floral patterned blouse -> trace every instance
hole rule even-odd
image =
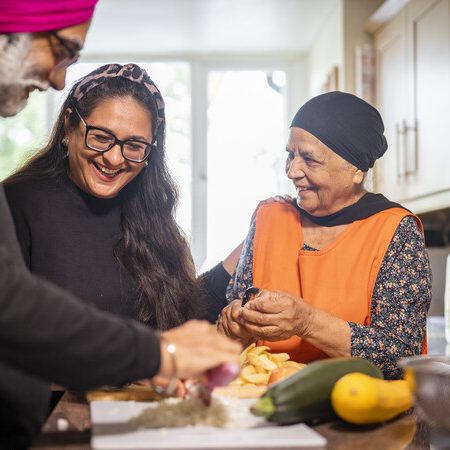
[[[386,253],[379,271],[372,295],[371,308],[371,324],[367,326],[350,322],[351,334],[351,355],[371,360],[382,370],[386,379],[392,379],[401,377],[401,371],[397,366],[398,358],[420,354],[426,327],[426,320],[431,298],[431,270],[422,234],[414,218],[407,216],[399,224]],[[253,242],[255,231],[255,222],[253,222],[244,244],[240,260],[227,288],[226,295],[228,302],[237,298],[241,298],[246,288],[252,285]],[[317,251],[305,244],[302,250]]]

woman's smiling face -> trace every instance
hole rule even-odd
[[[355,202],[358,198],[362,188],[364,173],[341,158],[312,134],[300,128],[292,127],[290,133],[288,144],[286,148],[288,155],[286,163],[286,171],[288,178],[292,180],[297,192],[297,202],[300,207],[312,215],[319,216],[329,215]]]
[[[122,155],[120,146],[117,144],[108,151],[102,153],[89,149],[85,143],[86,126],[81,121],[75,129],[68,128],[68,119],[66,116],[66,135],[68,142],[69,176],[80,189],[93,196],[100,198],[113,198],[145,168],[145,162],[139,163],[127,161]],[[84,120],[89,126],[98,127],[113,134],[120,140],[136,139],[151,143],[153,139],[152,128],[152,117],[150,112],[140,103],[131,97],[114,97],[101,101]],[[71,114],[77,114],[73,110]]]

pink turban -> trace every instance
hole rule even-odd
[[[0,0],[0,34],[11,33],[20,33],[49,31],[61,29],[83,23],[87,21],[92,17],[97,0]]]

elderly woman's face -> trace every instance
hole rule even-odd
[[[86,126],[80,121],[78,127],[65,131],[68,142],[69,173],[71,178],[78,187],[89,194],[99,198],[113,198],[144,169],[145,163],[132,162],[123,158],[120,146],[116,143],[110,150],[102,153],[92,150],[86,146],[85,141]],[[104,99],[84,120],[90,126],[100,128],[112,134],[121,141],[130,140],[139,140],[151,143],[153,138],[152,127],[152,118],[150,112],[132,97]],[[66,130],[68,121],[66,117]]]
[[[361,186],[364,176],[363,172],[351,165],[331,150],[313,135],[303,129],[292,127],[287,147],[288,155],[286,165],[287,176],[293,181],[297,192],[297,202],[300,207],[312,215],[325,216],[333,213],[353,203],[358,199],[361,192]]]

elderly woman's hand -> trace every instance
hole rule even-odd
[[[290,195],[286,194],[284,195],[276,195],[272,197],[270,197],[259,202],[251,217],[251,224],[255,219],[256,215],[258,211],[261,206],[273,203],[281,203],[288,204],[292,203],[293,199]]]
[[[240,312],[242,308],[241,305],[242,301],[237,299],[236,299],[221,311],[217,324],[217,328],[219,332],[233,339],[240,341],[245,346],[249,345],[254,340],[252,334],[246,330],[239,322]]]
[[[240,308],[238,320],[245,332],[254,336],[271,341],[284,340],[294,335],[303,336],[307,335],[311,325],[313,312],[313,308],[305,302],[302,298],[286,293],[279,291],[273,291],[261,290],[254,299],[250,301],[242,308]]]

